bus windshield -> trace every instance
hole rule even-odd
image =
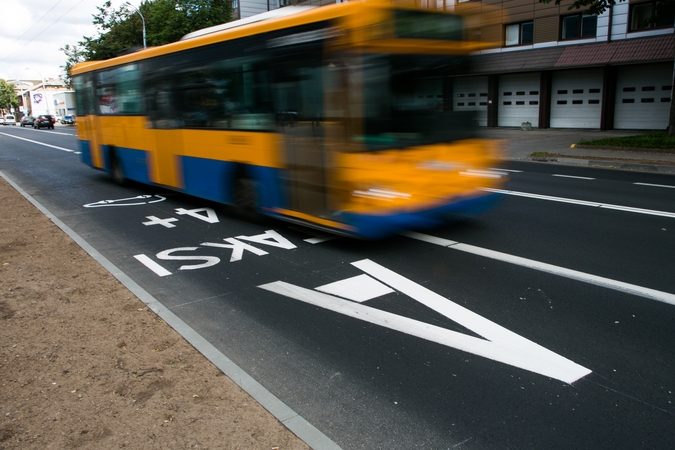
[[[408,148],[416,146],[450,142],[474,137],[476,126],[472,112],[456,112],[451,110],[452,98],[445,98],[451,90],[443,84],[448,82],[447,76],[459,65],[466,63],[463,57],[428,57],[416,55],[375,55],[363,57],[361,69],[363,100],[363,126],[360,134],[355,134],[351,137],[352,141],[360,142],[367,151]]]

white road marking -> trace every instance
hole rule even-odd
[[[199,245],[211,247],[232,249],[232,252],[230,262],[240,261],[243,257],[244,251],[248,251],[256,255],[261,256],[267,255],[268,252],[240,241],[234,238],[226,238],[225,241],[230,243],[228,244],[224,244],[208,242],[202,243]]]
[[[516,191],[505,190],[490,188],[479,188],[483,191],[523,197],[544,200],[587,206],[642,214],[660,216],[664,217],[675,218],[675,213],[671,212],[654,210],[617,205],[573,199],[550,196]]]
[[[585,177],[579,176],[575,176],[559,174],[552,174],[552,176],[557,177],[569,178],[578,179],[591,180],[595,180],[596,178]]]
[[[294,244],[280,234],[274,230],[268,230],[262,234],[254,236],[236,236],[236,238],[240,240],[244,240],[261,244],[289,250],[297,248]]]
[[[675,189],[675,186],[671,185],[667,185],[655,184],[645,183],[635,182],[634,185],[638,185],[655,187],[659,187]]]
[[[324,237],[317,237],[305,239],[304,238],[303,241],[311,244],[316,244],[321,243],[332,240],[337,239],[337,236],[328,236]]]
[[[110,200],[104,200],[83,205],[83,207],[90,208],[105,207],[112,206],[110,207],[127,206],[134,206],[150,204],[161,202],[166,200],[166,198],[159,195],[139,195],[139,196],[127,198]],[[154,197],[158,198],[154,200],[148,200]]]
[[[56,146],[33,140],[20,137],[9,134],[4,133],[0,133],[0,135],[2,135],[25,141],[44,146],[48,147],[67,152],[73,153],[76,151],[74,150],[68,149],[61,147]]]
[[[161,225],[167,228],[173,228],[177,226],[175,225],[174,225],[170,222],[175,222],[179,220],[179,219],[174,218],[160,219],[158,217],[154,216],[146,216],[147,219],[151,219],[147,222],[142,222],[142,224],[146,226],[157,225]]]
[[[210,208],[197,208],[189,210],[182,208],[175,209],[176,214],[181,215],[187,215],[209,223],[220,223],[216,213],[214,209]]]
[[[365,274],[317,287],[316,289],[325,293],[339,296],[359,303],[394,292],[392,289]]]
[[[147,256],[143,254],[137,255],[133,257],[143,264],[149,269],[161,277],[171,275],[172,273],[165,269]]]
[[[491,170],[501,171],[517,173],[521,173],[524,171],[520,170],[507,169],[501,168],[491,168]]]
[[[464,351],[559,380],[570,384],[591,373],[591,371],[479,315],[372,261],[366,259],[351,264],[373,277],[480,335],[487,339],[482,339],[384,311],[337,297],[279,281],[259,286],[263,289],[361,320]]]
[[[619,291],[669,304],[675,306],[675,295],[673,294],[598,276],[537,261],[475,246],[415,232],[407,232],[402,235],[415,239],[456,250],[536,270]]]

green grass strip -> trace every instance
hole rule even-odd
[[[608,138],[596,140],[583,140],[579,142],[580,145],[601,146],[626,147],[643,148],[668,149],[675,149],[675,137],[668,137],[665,132],[657,132],[653,133],[632,136]]]

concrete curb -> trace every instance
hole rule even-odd
[[[675,149],[667,149],[645,148],[622,147],[610,146],[599,146],[589,145],[575,144],[570,147],[576,149],[592,150],[603,151],[601,150],[617,151],[629,153],[652,154],[675,154]]]
[[[525,159],[532,162],[547,163],[555,163],[563,165],[586,166],[600,168],[650,172],[669,174],[675,174],[675,166],[667,165],[641,163],[625,161],[616,161],[597,159],[592,159],[574,158],[561,156],[559,157],[533,157]]]

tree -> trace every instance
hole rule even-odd
[[[232,16],[231,0],[145,0],[137,7],[145,19],[146,31],[146,41],[149,46],[158,46],[177,41],[184,35],[196,30],[230,21]],[[74,62],[108,59],[142,47],[143,43],[142,36],[143,25],[139,13],[125,4],[116,9],[112,7],[111,1],[107,0],[98,8],[98,13],[93,15],[93,23],[98,27],[99,35],[94,37],[85,37],[78,43],[80,47],[67,45],[62,49],[68,58],[64,69],[70,70]]]
[[[85,54],[78,46],[74,45],[72,47],[67,44],[64,47],[59,49],[61,51],[66,55],[67,59],[64,65],[60,66],[63,70],[62,78],[68,88],[72,88],[72,80],[70,75],[70,71],[75,64],[85,61]]]
[[[589,15],[600,14],[604,13],[607,9],[616,4],[617,0],[575,0],[567,10],[576,9],[587,8],[583,13]],[[675,23],[675,0],[663,0],[656,3],[656,7],[654,13],[651,18],[647,19],[646,23],[656,23],[657,20],[666,20],[670,23]],[[669,123],[667,129],[667,134],[671,137],[675,136],[675,60],[674,63],[673,76],[671,82],[671,96],[669,118]],[[539,2],[548,4],[552,0],[539,0]],[[555,0],[555,5],[559,5],[562,0]]]
[[[0,79],[0,110],[4,112],[8,111],[12,108],[17,109],[19,102],[16,93],[14,89],[14,85],[9,83],[3,79]]]

